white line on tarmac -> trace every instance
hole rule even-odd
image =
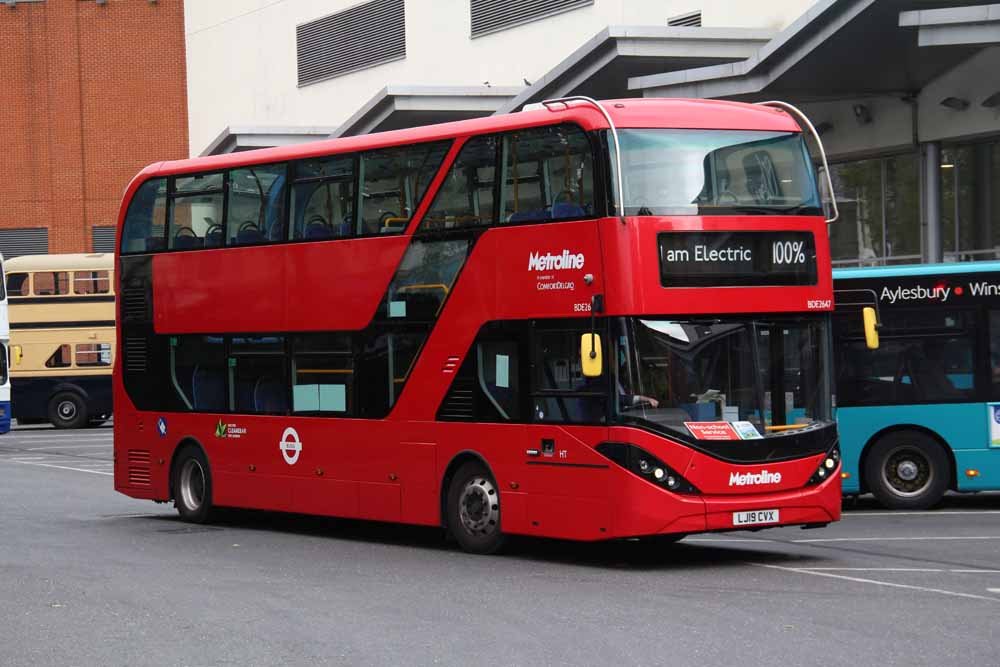
[[[906,589],[949,596],[989,601],[1000,604],[1000,598],[927,587],[889,582],[874,579],[854,577],[826,572],[761,563],[749,562],[753,566],[821,577],[825,577],[858,583],[864,583],[887,587]]]
[[[994,536],[907,536],[885,537],[853,537],[831,538],[816,538],[810,539],[788,540],[788,542],[795,543],[820,543],[843,542],[871,542],[894,541],[950,541],[973,540],[1000,540],[1000,535]]]
[[[10,459],[0,459],[0,461],[5,461],[27,465],[31,465],[59,469],[75,471],[94,474],[113,476],[113,472],[107,472],[87,469],[56,465],[45,463],[41,463],[33,461],[22,461]]]
[[[812,571],[837,571],[860,572],[891,572],[914,573],[952,573],[975,574],[1000,574],[1000,570],[990,569],[952,569],[930,568],[897,568],[887,567],[883,568],[847,567],[805,567],[797,569]]]
[[[64,445],[40,447],[22,447],[21,449],[25,451],[40,451],[49,450],[72,449],[101,448],[111,448],[113,444],[109,442],[105,444],[75,445]]]

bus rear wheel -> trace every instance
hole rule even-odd
[[[449,489],[447,503],[447,522],[449,530],[461,547],[468,552],[480,554],[491,554],[497,552],[503,545],[505,538],[500,528],[500,494],[495,481],[482,463],[471,461],[461,466],[453,477]]]
[[[938,503],[947,489],[951,478],[951,465],[941,446],[931,437],[918,431],[895,431],[879,439],[868,454],[865,464],[865,478],[869,488],[882,505],[891,509],[926,509]]]
[[[175,506],[182,519],[193,523],[204,523],[209,520],[212,507],[212,480],[208,463],[202,451],[198,447],[187,445],[177,456],[174,468],[172,484]]]
[[[58,393],[50,400],[48,410],[49,422],[58,429],[72,429],[83,428],[87,423],[89,419],[85,402],[81,396],[74,392],[67,391]]]

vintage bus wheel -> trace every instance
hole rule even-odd
[[[926,434],[916,431],[896,431],[880,438],[871,449],[865,463],[865,478],[870,489],[883,506],[894,509],[926,509],[936,504],[947,490],[951,476],[950,462],[939,444]]]
[[[208,520],[212,505],[212,488],[211,475],[207,460],[199,447],[187,446],[178,456],[174,470],[173,484],[175,507],[183,520],[202,524]]]
[[[483,465],[477,462],[469,462],[460,467],[452,479],[448,494],[447,511],[448,526],[453,536],[466,551],[481,554],[495,553],[503,544],[505,538],[500,528],[500,495],[495,481]]]
[[[49,420],[57,429],[70,429],[83,428],[87,423],[89,419],[85,402],[79,394],[67,391],[56,394],[50,401],[48,412]]]

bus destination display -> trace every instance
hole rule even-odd
[[[747,231],[703,232],[665,232],[658,235],[661,283],[665,287],[762,286],[813,285],[817,283],[816,256],[813,235],[808,232],[757,232]]]

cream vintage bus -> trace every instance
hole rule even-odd
[[[112,410],[111,374],[115,347],[115,298],[112,253],[23,256],[8,260],[5,265],[11,336],[10,341],[11,411],[20,424],[48,421],[58,428],[77,428],[100,423],[110,417]]]

